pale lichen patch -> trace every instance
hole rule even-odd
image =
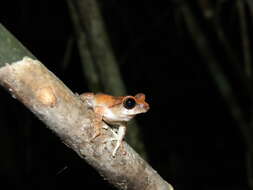
[[[51,108],[55,106],[57,102],[57,99],[52,88],[50,87],[42,87],[44,88],[39,88],[36,92],[36,96],[37,98],[41,103],[42,104],[46,106],[50,106]]]

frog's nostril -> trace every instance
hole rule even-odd
[[[142,104],[142,108],[146,110],[147,112],[150,108],[149,104],[145,103],[146,104]]]

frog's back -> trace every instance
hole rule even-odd
[[[98,93],[99,94],[95,94],[95,99],[97,107],[99,105],[105,105],[106,103],[106,106],[111,107],[116,106],[114,105],[118,105],[122,103],[122,98],[123,100],[122,96],[118,96],[118,97],[106,94]]]

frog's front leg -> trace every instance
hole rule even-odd
[[[116,154],[116,153],[120,146],[124,138],[126,131],[126,126],[124,125],[120,125],[118,128],[117,133],[112,129],[110,127],[111,132],[112,130],[113,136],[113,137],[109,139],[108,139],[104,142],[113,141],[117,141],[112,154],[114,158]]]

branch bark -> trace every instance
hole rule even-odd
[[[29,109],[43,122],[53,131],[60,137],[64,144],[73,149],[78,155],[92,166],[107,180],[112,184],[119,189],[140,190],[138,189],[153,190],[173,190],[172,186],[162,179],[158,173],[147,164],[127,143],[123,142],[122,146],[125,151],[119,150],[114,159],[112,156],[112,151],[115,144],[114,142],[103,143],[106,139],[111,138],[111,134],[110,130],[103,130],[101,135],[93,141],[90,140],[94,133],[93,124],[96,116],[92,110],[90,110],[86,104],[80,100],[79,96],[74,94],[52,73],[43,65],[38,61],[28,57],[24,57],[21,61],[18,56],[16,60],[7,64],[0,48],[0,54],[2,58],[0,61],[0,84],[12,94],[12,96],[20,101]],[[3,37],[3,33],[6,32],[0,24],[0,46],[5,46],[10,54],[16,52],[15,48],[19,48],[20,55],[31,54],[20,45],[14,47],[13,45],[6,46],[10,41],[16,42],[14,37],[9,34],[7,40]],[[107,124],[100,122],[101,127]],[[7,56],[7,60],[14,59]]]

